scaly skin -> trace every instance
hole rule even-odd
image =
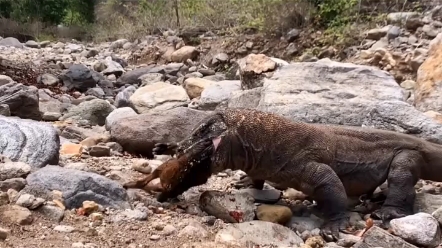
[[[373,214],[384,221],[412,214],[415,195],[414,186],[419,178],[426,180],[442,181],[442,146],[413,136],[394,132],[374,129],[294,122],[274,114],[248,109],[229,109],[217,112],[206,119],[184,140],[171,146],[179,154],[183,153],[199,140],[207,138],[214,140],[215,151],[212,157],[211,173],[216,173],[225,169],[242,170],[255,182],[271,181],[303,192],[313,198],[328,220],[322,228],[321,235],[328,240],[336,240],[339,236],[339,231],[344,229],[348,221],[346,210],[347,197],[356,197],[371,193],[386,180],[388,180],[389,192],[381,209]],[[168,145],[158,144],[154,152],[160,153],[168,150]],[[216,139],[220,142],[215,144]]]

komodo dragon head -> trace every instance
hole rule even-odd
[[[152,173],[136,181],[127,183],[123,186],[126,188],[139,188],[151,193],[156,190],[160,192],[156,197],[158,202],[163,202],[171,198],[175,198],[192,187],[206,183],[211,174],[211,155],[213,152],[213,145],[205,146],[204,148],[200,147],[197,149],[203,149],[202,151],[183,153],[176,158],[172,158],[168,160],[155,169]],[[153,179],[160,178],[160,187],[153,188],[148,185],[150,181],[155,180]]]
[[[186,138],[177,144],[176,149],[176,158],[170,159],[161,165],[151,174],[135,182],[132,182],[125,185],[126,188],[141,188],[147,191],[151,191],[147,185],[152,179],[160,178],[161,187],[157,189],[161,192],[157,197],[158,202],[163,202],[170,198],[174,198],[183,193],[192,187],[206,183],[212,173],[212,158],[220,143],[223,136],[227,132],[227,127],[221,115],[216,114],[208,117],[201,121]]]

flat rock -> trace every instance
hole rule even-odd
[[[170,84],[162,82],[158,82],[138,88],[130,98],[132,104],[137,113],[147,113],[152,110],[157,110],[162,111],[174,108],[181,106],[185,106],[190,100],[190,99],[183,87]]]
[[[106,124],[105,123],[107,116],[114,110],[114,106],[111,105],[108,101],[100,99],[95,99],[83,102],[78,105],[73,107],[69,109],[68,113],[61,117],[60,120],[74,120],[78,121],[82,120],[86,121],[91,125],[98,125],[102,126]]]
[[[416,194],[416,196],[414,204],[414,211],[415,213],[422,212],[426,213],[431,214],[437,210],[438,210],[441,205],[442,207],[442,195],[437,195],[426,193],[424,193],[420,192]]]
[[[39,108],[39,98],[38,89],[34,86],[27,86],[20,83],[12,82],[4,85],[0,85],[0,102],[9,106],[9,108],[11,115],[26,119],[41,120],[41,114]]]
[[[295,247],[304,243],[301,238],[288,228],[281,225],[269,222],[257,220],[246,222],[233,224],[221,230],[215,235],[215,243],[223,243],[235,245],[242,245],[244,248],[249,242],[260,246],[269,245],[275,245],[279,247],[285,246],[286,247]]]
[[[8,205],[4,206],[0,206],[0,219],[3,221],[10,223],[22,225],[28,225],[32,224],[33,220],[34,220],[31,212],[29,209],[16,205]]]
[[[29,164],[33,169],[43,167],[49,164],[53,165],[58,164],[59,160],[60,139],[55,128],[49,124],[30,120],[26,120],[9,117],[0,116],[0,153],[7,157],[11,160],[16,162],[20,161]]]
[[[31,166],[25,163],[21,162],[6,162],[4,163],[0,163],[0,181],[3,181],[9,179],[15,178],[26,177],[31,171]]]
[[[241,81],[237,80],[223,80],[225,81],[214,82],[206,87],[204,89],[201,94],[199,105],[200,109],[208,110],[212,110],[216,108],[219,104],[230,99],[233,92],[241,90]]]
[[[252,188],[245,188],[247,189],[242,189],[238,191],[241,192],[245,192],[251,195],[255,200],[255,202],[259,203],[263,203],[272,204],[277,202],[281,199],[282,195],[282,192],[278,190],[271,189],[267,190],[260,190]]]
[[[145,74],[152,73],[164,73],[164,66],[157,66],[151,65],[149,66],[143,67],[132,70],[125,73],[120,77],[118,79],[116,82],[116,86],[119,87],[127,84],[132,85],[140,85],[141,81],[140,77]]]
[[[105,207],[120,208],[126,209],[130,207],[125,189],[119,184],[103,176],[94,173],[81,171],[72,169],[68,169],[57,166],[48,166],[30,174],[27,178],[28,185],[21,191],[25,193],[29,193],[47,200],[52,200],[50,196],[53,190],[57,190],[62,192],[65,206],[69,209],[82,207],[83,201],[93,201]]]
[[[352,247],[357,248],[361,248],[384,247],[391,247],[412,248],[417,248],[417,247],[407,242],[402,239],[391,234],[381,228],[376,226],[372,226],[368,231],[363,234],[362,240],[359,241]]]
[[[253,220],[255,216],[255,209],[254,200],[252,196],[246,193],[242,193],[240,192],[232,194],[227,193],[218,191],[206,191],[201,194],[199,201],[201,209],[208,214],[216,217],[226,222],[233,223],[244,222]]]
[[[211,112],[195,110],[185,107],[179,107],[167,111],[144,114],[142,114],[118,120],[111,126],[110,133],[112,139],[122,145],[125,151],[137,153],[152,157],[152,150],[155,144],[161,142],[176,142],[180,141],[186,137],[198,122],[199,122]]]
[[[426,213],[416,213],[418,214],[411,215],[404,217],[391,220],[390,223],[393,234],[402,238],[408,242],[418,246],[430,247],[434,247],[438,246],[441,242],[441,233],[438,221],[431,215]]]

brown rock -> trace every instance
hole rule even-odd
[[[187,93],[191,99],[198,97],[200,97],[203,90],[214,83],[213,81],[202,78],[198,78],[194,77],[196,78],[189,78],[184,81],[184,87]]]
[[[262,78],[269,75],[263,74],[265,73],[274,71],[277,67],[277,63],[270,58],[263,54],[251,54],[238,60],[239,69],[242,89],[250,89],[263,86]]]
[[[99,157],[110,156],[111,151],[109,147],[105,146],[97,145],[93,145],[95,146],[90,147],[89,154],[90,156]]]
[[[292,215],[292,211],[288,207],[279,205],[261,205],[257,207],[256,214],[257,218],[260,220],[276,223],[284,225],[285,224],[291,219]]]
[[[83,148],[81,144],[67,143],[66,143],[62,145],[60,150],[60,154],[63,155],[79,156],[82,154]]]
[[[0,226],[0,240],[5,240],[7,237],[10,231],[7,229],[1,228]]]
[[[137,159],[136,161],[135,159],[133,166],[132,164],[132,169],[141,173],[146,174],[150,174],[152,172],[152,168],[149,164],[148,160],[142,159]]]
[[[15,224],[24,225],[28,225],[32,224],[33,220],[32,214],[30,210],[26,208],[16,205],[8,205],[0,207],[0,219],[3,221]]]
[[[419,68],[417,72],[417,78],[416,82],[414,103],[417,109],[424,112],[432,110],[438,112],[442,112],[442,94],[441,90],[442,80],[442,68],[440,65],[440,61],[442,61],[442,33],[432,40],[430,44],[430,48],[428,52],[428,57],[425,61]]]
[[[195,47],[191,46],[184,46],[179,49],[173,52],[170,57],[172,62],[184,62],[189,59],[194,60],[199,53]]]

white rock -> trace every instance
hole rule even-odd
[[[262,246],[267,245],[275,245],[278,247],[284,246],[295,247],[304,243],[302,239],[287,227],[274,223],[263,221],[255,220],[253,221],[233,224],[218,232],[215,237],[215,242],[223,243],[227,243],[245,246],[248,241]]]
[[[439,224],[437,220],[431,215],[427,213],[416,213],[418,214],[411,215],[401,218],[394,219],[390,221],[390,223],[393,234],[400,237],[406,241],[419,246],[428,246],[433,247],[438,246],[441,242],[441,234]]]

